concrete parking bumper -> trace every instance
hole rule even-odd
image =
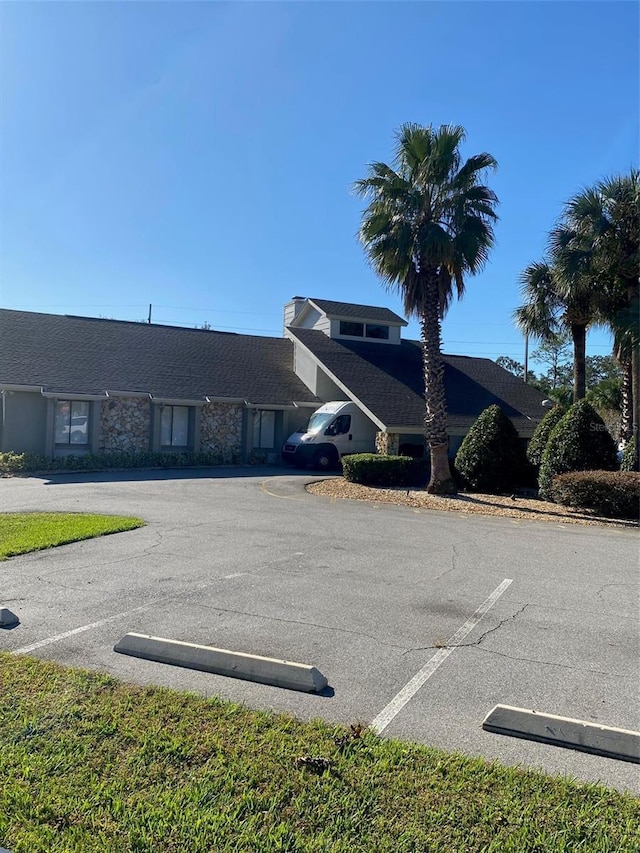
[[[115,652],[149,660],[285,688],[310,693],[320,693],[327,685],[327,678],[314,666],[173,640],[129,632],[114,647]]]
[[[483,721],[482,728],[487,731],[536,741],[634,763],[640,763],[640,733],[632,731],[549,714],[539,713],[531,710],[497,704]]]

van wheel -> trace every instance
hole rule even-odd
[[[323,471],[327,471],[335,467],[337,463],[337,452],[332,448],[328,448],[324,449],[319,449],[316,453],[313,460],[313,464],[315,468]]]

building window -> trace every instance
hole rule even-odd
[[[72,400],[57,400],[55,404],[55,445],[89,445],[89,402]]]
[[[255,411],[253,421],[253,448],[272,449],[275,444],[275,411]]]
[[[160,442],[162,447],[187,447],[189,443],[189,407],[185,406],[181,406],[163,405],[161,412],[161,438]]]
[[[365,337],[370,338],[384,340],[389,340],[389,327],[387,326],[375,324],[366,324],[366,328]]]
[[[340,321],[340,334],[345,336],[362,337],[364,336],[364,324],[360,322],[344,321]]]
[[[348,321],[340,321],[339,329],[341,335],[352,337],[363,337],[380,340],[389,340],[389,326],[377,324]]]

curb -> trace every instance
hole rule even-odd
[[[158,662],[251,681],[304,692],[318,693],[327,686],[327,679],[313,666],[222,649],[135,633],[127,633],[114,647],[115,652]]]

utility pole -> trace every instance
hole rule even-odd
[[[529,344],[529,337],[528,333],[525,333],[525,344],[524,367],[524,382],[527,383],[528,381],[528,366]]]
[[[152,310],[152,304],[149,304],[148,321],[147,319],[148,324],[151,324]]]

